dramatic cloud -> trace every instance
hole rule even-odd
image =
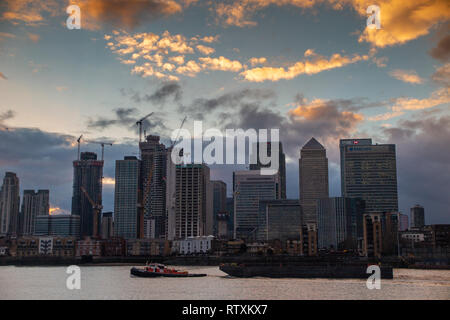
[[[0,74],[0,79],[7,80],[7,78],[1,71]]]
[[[450,143],[450,116],[434,117],[426,117],[421,114],[411,120],[400,121],[397,127],[384,129],[387,143],[395,143],[397,147],[397,162],[400,209],[405,213],[409,213],[409,208],[418,203],[425,207],[426,223],[448,223],[450,200],[448,196],[448,190],[450,190],[450,172],[448,168],[450,161],[450,153],[447,148]]]
[[[450,35],[446,35],[448,36],[443,37],[438,43],[436,47],[431,50],[430,53],[432,57],[439,60],[443,62],[446,62],[450,60]]]
[[[391,71],[389,74],[393,77],[399,80],[404,82],[416,84],[420,84],[423,83],[423,79],[417,75],[417,73],[413,70],[403,70],[398,69]]]
[[[334,54],[329,58],[324,57],[307,51],[309,53],[305,56],[311,56],[311,59],[297,62],[288,68],[278,67],[261,67],[245,70],[240,74],[245,80],[253,82],[274,81],[278,81],[284,79],[292,79],[302,74],[312,75],[324,71],[342,67],[346,65],[369,59],[368,55],[361,56],[359,55],[354,55],[353,57],[345,56],[338,54]]]
[[[44,131],[30,128],[15,128],[9,131],[0,131],[0,180],[6,171],[16,172],[20,180],[21,189],[50,189],[50,200],[52,207],[66,213],[70,213],[73,181],[73,162],[77,156],[77,150],[76,137],[69,135]],[[106,211],[113,210],[113,203],[114,199],[113,188],[108,188],[109,177],[114,177],[115,171],[115,160],[122,159],[126,155],[132,155],[136,150],[136,142],[132,144],[123,144],[117,143],[105,150],[105,162],[104,173],[106,185],[103,191],[103,203]],[[100,154],[101,146],[83,141],[81,151],[90,151]]]
[[[275,98],[275,94],[272,90],[250,89],[241,89],[243,90],[234,91],[223,94],[215,98],[206,99],[202,98],[195,99],[190,106],[180,106],[179,113],[186,113],[192,115],[193,118],[199,119],[203,119],[205,114],[208,115],[215,111],[220,111],[224,112],[229,109],[236,109],[245,104],[259,102],[257,103],[262,103],[266,101],[270,101]]]
[[[124,127],[131,131],[136,131],[136,122],[142,117],[138,109],[134,108],[119,108],[114,110],[115,114],[115,118],[106,118],[101,116],[95,119],[92,118],[88,120],[87,127],[91,129],[103,130],[115,126]],[[159,114],[154,114],[149,118],[143,121],[143,129],[149,130],[159,130],[163,132],[167,129],[165,125],[163,120]]]
[[[434,82],[436,82],[436,83],[446,87],[450,87],[450,62],[437,69],[435,73],[431,77]]]
[[[215,49],[207,46],[201,45],[197,45],[196,47],[198,51],[205,55],[210,55],[214,53],[215,51]]]
[[[63,5],[60,1],[54,0],[43,1],[41,0],[5,0],[0,6],[1,19],[9,21],[15,25],[22,23],[29,26],[37,26],[45,24],[48,17],[64,14]]]
[[[82,24],[82,28],[93,30],[98,30],[102,28],[106,25],[119,28],[132,29],[145,22],[152,21],[162,17],[168,17],[182,12],[183,8],[182,4],[186,1],[162,0],[72,0],[66,1],[48,0],[6,0],[3,6],[1,18],[10,21],[14,24],[23,23],[30,26],[38,26],[48,23],[48,18],[54,16],[66,16],[66,7],[70,4],[75,4],[79,6],[83,15]]]
[[[271,6],[291,6],[303,9],[308,9],[320,5],[325,4],[336,10],[342,10],[346,8],[351,8],[356,11],[358,15],[365,19],[368,15],[366,12],[369,6],[375,4],[379,6],[381,11],[381,22],[382,28],[379,30],[366,28],[360,36],[359,41],[363,42],[368,42],[377,47],[382,47],[402,44],[428,34],[432,28],[445,21],[450,18],[450,9],[447,0],[412,0],[408,1],[398,0],[382,0],[375,3],[371,0],[234,0],[228,1],[218,2],[215,7],[215,11],[219,21],[227,26],[250,27],[258,24],[253,18],[255,13]]]
[[[165,103],[167,98],[173,97],[174,102],[175,101],[180,101],[182,94],[182,89],[178,82],[168,82],[170,83],[165,83],[160,86],[154,93],[150,95],[146,95],[145,99],[148,101],[158,104]]]
[[[389,112],[368,118],[368,120],[375,121],[389,120],[389,119],[403,115],[406,111],[427,109],[435,107],[441,105],[450,103],[450,88],[441,88],[433,92],[430,97],[422,99],[413,98],[405,97],[397,98],[392,100],[392,105],[388,108],[392,109]]]

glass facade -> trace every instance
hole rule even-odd
[[[341,170],[342,196],[349,198],[360,198],[366,200],[366,213],[373,213],[394,212],[398,212],[397,176],[396,161],[396,150],[395,145],[391,144],[379,145],[372,145],[371,139],[347,139],[340,142],[341,160]]]

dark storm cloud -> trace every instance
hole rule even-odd
[[[162,83],[153,93],[149,94],[143,94],[133,89],[120,89],[121,94],[125,97],[129,97],[132,101],[139,104],[144,101],[152,103],[154,105],[163,105],[170,99],[174,102],[179,103],[182,97],[183,91],[181,85],[175,81]]]
[[[243,89],[227,93],[214,98],[200,98],[196,99],[188,106],[183,106],[179,108],[179,112],[194,114],[196,119],[203,119],[205,114],[218,110],[222,110],[223,108],[230,109],[236,109],[243,103],[253,102],[257,101],[262,102],[272,99],[276,97],[275,93],[271,90],[253,89]]]
[[[1,124],[1,123],[7,120],[14,118],[15,114],[16,113],[12,110],[7,110],[7,111],[0,113],[0,126]]]
[[[173,97],[173,101],[177,102],[181,100],[182,94],[182,89],[178,82],[169,82],[161,85],[153,94],[149,95],[145,95],[144,99],[147,101],[157,104],[164,104],[169,97]]]
[[[50,189],[50,203],[70,212],[71,206],[73,171],[72,163],[77,157],[76,136],[47,132],[38,129],[26,128],[15,128],[8,131],[0,131],[0,180],[6,171],[16,172],[20,180],[21,189]],[[105,159],[104,176],[114,178],[115,172],[115,159],[122,159],[126,155],[137,155],[137,144],[115,144],[111,147],[105,148]],[[104,202],[105,210],[112,210],[113,202],[113,188],[105,186],[104,191]],[[88,151],[100,154],[101,150],[100,145],[83,142],[81,146],[81,152]]]
[[[424,117],[420,119],[400,121],[396,128],[389,128],[384,130],[387,137],[386,142],[395,143],[397,147],[397,162],[399,195],[400,207],[405,213],[409,213],[409,208],[418,203],[424,206],[426,211],[426,223],[449,223],[450,211],[450,199],[448,195],[450,188],[450,116],[434,117]]]
[[[136,130],[136,123],[142,116],[141,112],[135,108],[118,108],[114,109],[115,117],[111,118],[99,117],[95,119],[89,119],[87,125],[89,129],[94,129],[103,130],[115,126],[123,127],[133,131]],[[148,130],[168,130],[164,124],[163,120],[160,115],[154,114],[148,118],[143,121],[143,129]]]
[[[315,137],[325,144],[333,144],[340,138],[349,136],[351,132],[355,130],[362,119],[358,114],[348,111],[343,110],[341,100],[330,100],[311,106],[308,103],[301,95],[297,95],[296,100],[299,105],[286,115],[280,114],[276,109],[269,106],[263,106],[258,102],[240,104],[238,110],[233,113],[219,113],[223,128],[264,129],[279,129],[280,137],[286,154],[292,158],[297,158],[299,154],[299,150],[303,144],[307,142],[311,137]]]
[[[450,35],[446,35],[439,41],[435,48],[433,48],[430,52],[431,56],[434,58],[443,62],[448,62],[450,59]]]

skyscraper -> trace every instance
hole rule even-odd
[[[127,239],[132,239],[141,238],[143,235],[143,221],[142,210],[140,210],[139,205],[141,201],[140,179],[141,175],[141,162],[135,156],[125,157],[124,160],[116,160],[115,177],[114,213],[114,236],[121,237]]]
[[[210,179],[210,171],[209,167],[203,164],[187,164],[176,166],[176,189],[175,212],[175,239],[184,239],[188,237],[205,236],[212,235],[213,231],[213,194]]]
[[[20,222],[21,228],[20,233],[23,235],[33,235],[35,228],[35,221],[37,216],[49,216],[49,190],[39,190],[36,192],[33,190],[24,190],[22,202],[21,219],[20,217],[21,223]]]
[[[146,137],[146,141],[139,144],[141,155],[141,170],[143,199],[144,221],[144,230],[145,238],[164,238],[166,233],[166,179],[166,161],[167,157],[165,145],[160,142],[160,136],[150,135]]]
[[[300,202],[302,206],[304,223],[317,223],[317,200],[324,198],[328,198],[329,194],[328,169],[328,160],[326,156],[326,150],[315,138],[311,138],[303,147],[300,152],[301,156],[299,162],[299,172]]]
[[[255,240],[257,236],[257,232],[259,220],[259,205],[261,200],[272,200],[279,199],[279,174],[269,175],[261,175],[259,171],[255,170],[249,171],[237,171],[233,173],[234,213],[234,238],[238,239]]]
[[[363,231],[363,217],[365,204],[364,200],[340,197],[333,197],[331,198],[325,198],[318,200],[318,206],[317,210],[318,216],[318,248],[349,249],[357,249],[359,245],[362,249]]]
[[[361,198],[366,201],[366,213],[398,212],[397,178],[396,161],[396,149],[394,144],[377,145],[373,145],[371,139],[345,139],[340,141],[342,197]]]
[[[211,183],[213,187],[213,235],[217,235],[218,233],[218,221],[217,216],[218,218],[219,213],[223,213],[226,209],[226,198],[227,188],[226,184],[222,181],[216,180],[218,181],[211,181]]]
[[[6,172],[0,192],[0,235],[17,235],[18,231],[19,207],[20,203],[19,186],[19,180],[15,173],[10,172]]]
[[[102,186],[103,168],[104,162],[97,160],[97,154],[90,152],[82,152],[80,159],[73,162],[74,172],[72,206],[72,215],[76,215],[80,216],[80,237],[90,237],[94,235],[94,217],[95,211],[87,196],[98,206],[102,206]],[[101,217],[96,217],[97,221],[97,234],[99,234],[100,222]],[[86,191],[88,196],[83,192],[82,188]]]
[[[424,207],[418,204],[415,205],[415,206],[410,209],[410,213],[411,223],[410,227],[413,228],[423,228],[425,225],[425,220]]]

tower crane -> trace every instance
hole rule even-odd
[[[80,160],[80,146],[81,140],[83,136],[84,135],[79,135],[81,136],[77,139],[78,149],[78,153],[77,160]]]
[[[99,222],[98,224],[100,214],[102,209],[103,209],[103,206],[100,204],[95,203],[88,193],[86,189],[82,186],[80,188],[83,193],[86,197],[91,205],[94,212],[93,223],[93,237],[96,238],[98,237],[98,228]]]
[[[142,129],[143,121],[150,117],[150,116],[154,114],[154,112],[152,112],[150,113],[136,122],[137,127],[138,125],[139,133],[139,142],[142,142]]]
[[[143,236],[143,221],[145,209],[145,200],[147,199],[147,195],[150,194],[150,189],[152,184],[153,174],[155,166],[155,161],[156,159],[154,157],[147,180],[147,184],[145,186],[142,194],[142,198],[141,203],[137,204],[140,209],[140,218],[139,216],[141,228],[140,232],[142,238]],[[178,134],[175,140],[174,140],[169,148],[163,151],[156,151],[150,153],[154,156],[163,155],[169,155],[179,136],[179,131]],[[182,121],[179,130],[181,130],[184,124],[187,119],[187,115]]]
[[[102,154],[101,159],[103,162],[104,158],[104,147],[107,146],[112,146],[113,144],[114,143],[107,142],[93,141],[89,141],[89,143],[97,144],[101,145],[102,149]]]

